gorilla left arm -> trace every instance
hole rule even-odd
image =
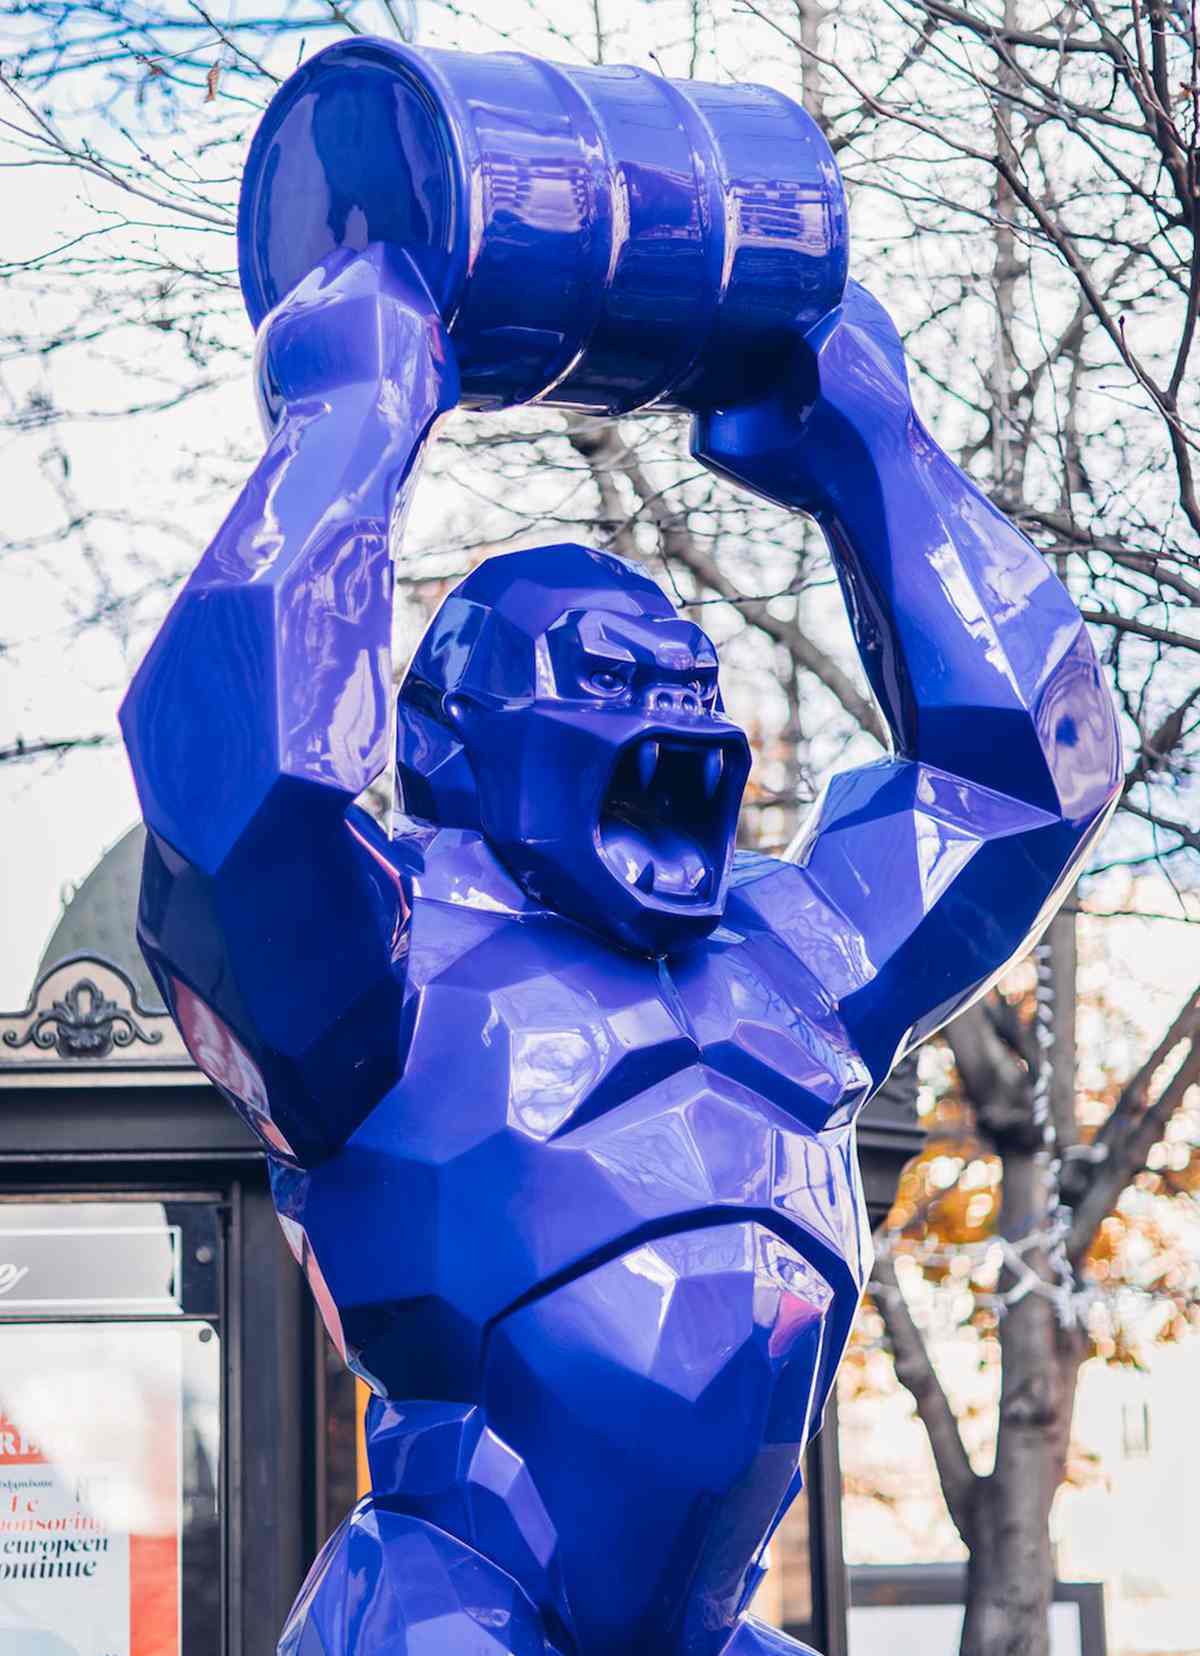
[[[829,540],[866,673],[892,732],[895,757],[834,777],[800,839],[798,881],[750,880],[742,894],[822,977],[879,1085],[896,1059],[980,993],[1044,926],[1065,894],[1118,796],[1120,751],[1114,710],[1077,607],[1036,548],[991,504],[933,442],[912,409],[899,337],[882,306],[853,283],[842,306],[801,341],[787,388],[762,403],[698,416],[693,449],[705,463],[773,500],[813,513]]]
[[[153,972],[198,1064],[218,1083],[271,1148],[309,1165],[341,1143],[401,1072],[404,1010],[404,893],[381,836],[352,801],[384,769],[391,683],[389,531],[403,508],[428,431],[457,397],[457,373],[435,305],[402,257],[377,244],[360,254],[336,254],[308,275],[262,325],[259,343],[259,384],[273,419],[267,449],[154,640],[123,703],[122,725],[148,831],[138,931]]]

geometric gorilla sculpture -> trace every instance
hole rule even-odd
[[[288,1656],[482,1652],[784,1652],[796,1645],[746,1615],[763,1547],[799,1486],[799,1458],[823,1406],[871,1262],[854,1152],[854,1117],[900,1057],[978,994],[1046,923],[1105,821],[1119,785],[1115,717],[1077,609],[1042,557],[939,451],[912,413],[898,338],[881,307],[860,288],[800,339],[779,390],[743,406],[697,413],[694,450],[709,467],[817,517],[828,535],[866,672],[893,735],[894,755],[833,779],[788,861],[732,849],[749,749],[721,707],[714,648],[641,571],[608,554],[565,545],[495,557],[468,575],[435,616],[399,691],[395,754],[403,815],[387,835],[352,802],[384,766],[390,679],[390,526],[403,512],[423,443],[458,394],[453,347],[421,277],[403,254],[378,245],[331,255],[276,309],[260,336],[260,375],[275,423],[266,454],[140,666],[121,718],[149,832],[140,917],[142,947],[194,1056],[264,1141],[280,1219],[337,1344],[374,1391],[367,1425],[372,1489],[316,1560],[279,1647]]]

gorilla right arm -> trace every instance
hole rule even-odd
[[[157,981],[196,1058],[273,1150],[306,1164],[337,1147],[399,1075],[402,1053],[404,892],[376,829],[352,801],[384,767],[390,673],[391,580],[388,527],[403,508],[417,458],[434,422],[457,398],[457,371],[435,307],[406,261],[378,245],[361,254],[339,253],[312,272],[262,326],[259,349],[260,386],[276,422],[266,453],[168,616],[134,679],[120,717],[149,835],[139,918],[139,937]]]
[[[799,340],[790,372],[763,402],[705,413],[695,422],[695,451],[708,465],[769,498],[814,515],[826,533],[866,674],[891,731],[893,755],[833,778],[794,850],[798,868],[748,871],[741,896],[819,977],[878,1086],[899,1057],[969,1003],[1039,934],[1065,896],[1116,803],[1122,774],[1115,711],[1077,608],[1042,554],[992,506],[932,440],[913,410],[900,340],[883,307],[853,282],[839,311]]]

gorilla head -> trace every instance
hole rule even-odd
[[[750,764],[746,736],[722,712],[714,646],[699,628],[679,618],[665,596],[641,571],[615,556],[565,544],[494,557],[475,569],[445,600],[428,628],[400,689],[397,725],[397,771],[404,811],[437,824],[476,829],[534,900],[640,952],[666,954],[711,931],[723,914],[740,800]]]

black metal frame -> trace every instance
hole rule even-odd
[[[810,1444],[806,1459],[806,1482],[809,1504],[809,1556],[812,1593],[812,1629],[784,1628],[794,1636],[811,1639],[822,1656],[848,1656],[848,1594],[841,1525],[841,1479],[836,1392],[828,1400],[820,1434]]]
[[[302,1277],[282,1238],[270,1198],[264,1157],[253,1137],[214,1090],[206,1086],[91,1087],[83,1073],[70,1085],[7,1087],[0,1093],[0,1192],[14,1195],[119,1197],[211,1194],[219,1197],[226,1224],[223,1319],[226,1551],[226,1608],[222,1656],[261,1656],[272,1648],[318,1543],[315,1314]],[[247,1368],[254,1376],[253,1386],[241,1384]]]
[[[163,1022],[162,1011],[141,1003],[135,984],[117,963],[81,952],[56,961],[52,970],[36,985],[24,1008],[14,1016],[30,1020],[22,1033],[6,1029],[2,1043],[6,1055],[31,1048],[32,1053],[54,1051],[59,1061],[53,1068],[65,1069],[73,1062],[99,1062],[114,1052],[138,1051],[141,1046],[153,1049],[163,1042],[163,1030],[148,1025]],[[37,1006],[43,982],[74,965],[83,972],[51,1004],[39,1012]],[[124,1003],[107,997],[88,972],[98,964],[116,976],[125,994]],[[161,1055],[152,1052],[140,1055],[147,1065],[162,1064]]]
[[[813,1598],[813,1630],[784,1629],[811,1639],[824,1656],[848,1656],[849,1579],[844,1557],[842,1522],[842,1483],[838,1437],[837,1389],[827,1400],[821,1429],[808,1450],[805,1481],[809,1500],[810,1567]],[[892,1205],[899,1175],[905,1163],[922,1148],[923,1134],[916,1121],[916,1066],[910,1059],[865,1111],[858,1128],[860,1166],[871,1226],[882,1223]]]
[[[902,1566],[855,1566],[850,1571],[853,1607],[962,1606],[965,1596],[966,1566],[952,1564]],[[1074,1603],[1079,1609],[1082,1656],[1107,1656],[1107,1643],[1103,1584],[1096,1582],[1067,1582],[1055,1581],[1052,1600],[1057,1603]]]

